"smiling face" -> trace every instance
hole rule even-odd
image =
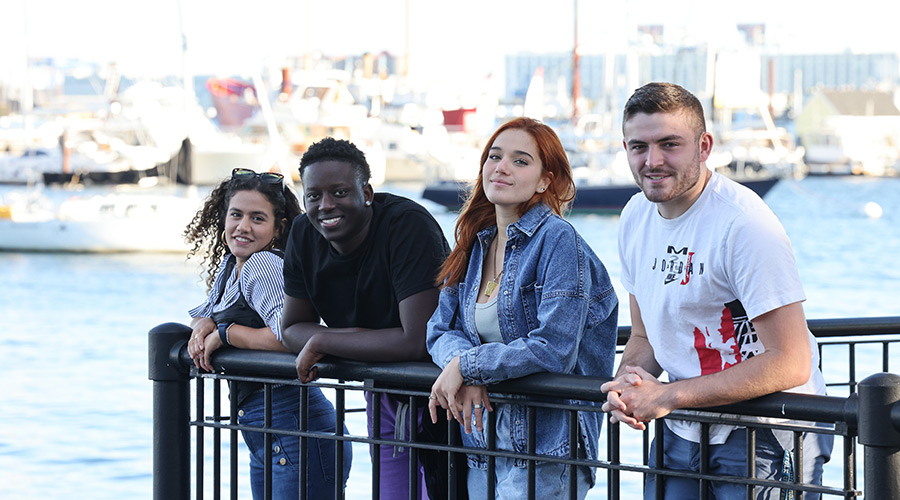
[[[679,112],[638,113],[628,118],[624,125],[624,143],[630,168],[637,183],[649,201],[656,202],[660,214],[666,218],[674,218],[684,213],[700,195],[707,180],[711,174],[704,164],[712,149],[712,136],[704,131],[699,138],[686,113]]]
[[[256,190],[242,190],[237,192],[231,197],[225,219],[225,238],[230,251],[241,265],[253,254],[268,247],[277,236],[275,216],[272,205],[265,195]]]
[[[499,207],[515,208],[531,199],[533,195],[546,189],[550,182],[545,174],[537,146],[533,138],[524,130],[511,128],[500,133],[492,143],[482,170],[482,182],[487,199]]]
[[[304,170],[302,178],[304,204],[309,221],[339,253],[344,254],[352,252],[365,240],[372,217],[372,210],[369,205],[372,201],[374,194],[370,184],[361,185],[355,167],[347,162],[339,161],[323,161],[308,165]]]

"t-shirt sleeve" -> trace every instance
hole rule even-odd
[[[303,245],[303,236],[305,232],[303,225],[305,221],[306,214],[300,214],[294,219],[286,247],[283,269],[284,294],[295,298],[308,299],[309,297],[301,260]]]
[[[632,235],[634,228],[634,214],[633,203],[628,203],[622,212],[618,229],[618,239],[617,246],[620,265],[620,280],[624,289],[630,294],[634,294],[632,261],[629,257],[634,252],[630,245],[632,240],[628,237]]]
[[[449,250],[446,240],[438,223],[424,210],[409,209],[401,213],[392,221],[390,230],[391,272],[395,294],[398,301],[425,290],[437,287],[435,281],[438,272]]]
[[[726,267],[731,285],[736,296],[741,302],[751,320],[765,313],[789,304],[806,300],[790,241],[781,224],[770,210],[766,209],[747,210],[733,221],[729,237],[725,238],[726,246]]]

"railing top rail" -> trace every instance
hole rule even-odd
[[[887,316],[885,317],[839,318],[819,319],[809,319],[807,323],[810,330],[816,338],[880,335],[900,335],[900,316]],[[625,345],[631,333],[631,326],[618,326],[617,345]]]
[[[787,393],[776,393],[745,402],[702,410],[758,416],[824,422],[846,422],[850,428],[855,428],[857,420],[857,400],[855,394],[847,398]],[[435,365],[429,362],[378,363],[353,361],[327,357],[317,363],[319,376],[323,378],[353,381],[372,381],[383,387],[429,390],[440,371]],[[558,398],[561,393],[571,399],[600,402],[606,399],[599,387],[610,378],[560,374],[540,373],[490,386],[492,392],[521,395]],[[253,351],[230,349],[221,349],[211,358],[215,369],[226,374],[251,375],[284,379],[296,379],[295,354],[267,351]],[[179,353],[177,363],[185,367],[193,365],[184,347]]]

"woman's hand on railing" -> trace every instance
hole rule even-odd
[[[429,398],[429,411],[433,423],[437,424],[437,407],[439,406],[447,410],[448,420],[453,418],[465,427],[465,433],[470,434],[472,430],[472,418],[474,413],[477,431],[483,431],[483,424],[484,410],[493,411],[486,388],[480,385],[464,385],[464,380],[459,368],[459,356],[452,359],[445,367],[434,383]]]
[[[485,410],[493,412],[486,387],[481,385],[466,385],[461,388],[457,396],[458,400],[462,401],[462,415],[465,417],[463,423],[466,434],[471,434],[472,430],[472,421],[474,416],[476,430],[483,433]]]
[[[204,369],[211,372],[214,371],[210,358],[215,351],[224,345],[218,335],[207,334],[205,338],[201,354],[199,358],[200,366]]]
[[[437,424],[437,413],[436,408],[439,406],[448,411],[447,416],[448,419],[453,418],[462,423],[460,412],[460,406],[457,402],[456,397],[464,383],[464,380],[459,368],[459,358],[457,355],[446,365],[434,383],[429,398],[429,410],[431,417],[433,423]]]
[[[188,352],[196,367],[206,369],[203,365],[203,358],[205,347],[207,337],[217,329],[215,322],[210,318],[198,317],[193,319],[191,323],[192,331],[188,344]]]

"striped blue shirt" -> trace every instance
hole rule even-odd
[[[226,309],[236,302],[241,291],[249,306],[260,315],[279,341],[282,341],[281,322],[284,299],[283,258],[267,251],[261,251],[254,254],[243,264],[239,280],[236,280],[237,267],[235,266],[229,276],[224,276],[224,270],[228,259],[223,259],[212,288],[207,298],[203,303],[189,311],[190,318],[211,317],[212,313]],[[223,279],[227,279],[222,299],[217,303],[220,284]]]

